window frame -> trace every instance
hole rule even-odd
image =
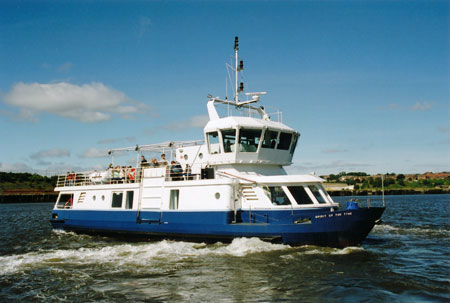
[[[276,149],[277,146],[279,141],[280,132],[279,130],[275,130],[268,128],[266,129],[265,130],[263,136],[262,134],[262,139],[261,148],[268,149],[272,149],[272,150]],[[269,146],[265,146],[264,142],[266,137],[266,134],[269,132],[276,133],[275,144],[273,147]],[[270,140],[272,140],[271,138]]]
[[[220,133],[217,129],[216,131],[211,131],[206,133],[207,144],[208,146],[208,151],[210,155],[219,154],[221,154],[221,142]],[[210,138],[210,134],[212,134],[215,133],[217,134],[217,143],[214,143],[213,142],[214,146],[217,144],[218,148],[218,151],[216,151],[212,152],[212,146]]]
[[[293,133],[291,132],[286,132],[280,131],[278,143],[276,149],[279,150],[285,150],[289,151],[291,146],[292,142]],[[285,135],[290,136],[290,139],[285,141],[282,141],[282,136]],[[289,141],[289,143],[286,148],[284,145],[284,143],[288,143],[286,142]],[[283,146],[282,144],[283,142]]]
[[[221,129],[220,132],[222,138],[222,142],[224,153],[235,153],[237,144],[238,132],[236,128],[230,128],[226,129]],[[227,139],[224,135],[224,132],[228,132],[229,131],[234,131],[234,143],[232,144],[230,144],[230,151],[227,151],[225,141]]]
[[[112,209],[122,209],[123,204],[123,200],[124,196],[123,191],[113,191],[111,195],[111,204],[110,204]],[[114,203],[119,201],[115,201],[115,195],[120,195],[121,197],[120,202],[120,206],[114,206]]]
[[[237,138],[238,138],[237,142],[238,150],[240,153],[258,153],[259,151],[262,140],[261,140],[263,133],[263,129],[261,128],[244,127],[240,127],[239,130]],[[255,139],[255,143],[256,142],[256,138],[258,138],[258,143],[256,144],[248,144],[248,146],[254,146],[256,147],[255,151],[245,151],[244,148],[241,147],[241,138],[243,131],[259,131],[259,136],[252,137]]]

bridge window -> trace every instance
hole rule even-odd
[[[294,134],[293,141],[291,147],[290,153],[293,154],[295,150],[298,140],[299,136],[298,134]]]
[[[70,194],[60,194],[57,204],[57,208],[72,208],[73,204],[73,199],[74,195],[72,193]]]
[[[262,147],[265,148],[269,148],[274,149],[277,143],[278,133],[277,131],[267,130],[266,130],[264,135],[264,139],[262,143]]]
[[[305,190],[303,186],[288,186],[288,188],[298,205],[301,205],[314,204],[314,203],[309,196]]]
[[[262,131],[259,129],[240,129],[239,136],[239,151],[242,152],[256,152],[258,147]]]
[[[221,130],[222,134],[224,150],[225,153],[230,153],[235,151],[236,131],[235,129],[230,129],[228,130]]]
[[[290,133],[285,133],[281,132],[280,137],[279,143],[277,147],[277,149],[286,150],[288,150],[290,146],[292,137],[292,134]]]
[[[210,155],[211,154],[217,154],[221,152],[220,149],[220,143],[219,139],[218,132],[210,132],[208,133],[207,134],[208,146]]]
[[[322,197],[321,190],[317,187],[319,186],[313,185],[309,185],[311,186],[308,186],[311,191],[320,204],[323,204],[327,202],[323,196]]]
[[[289,199],[281,186],[269,186],[271,187],[266,187],[265,186],[264,191],[266,195],[271,201],[273,205],[281,206],[286,205],[291,205],[291,203]]]

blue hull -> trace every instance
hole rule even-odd
[[[258,237],[264,240],[292,245],[303,245],[307,244],[324,246],[341,247],[357,245],[362,242],[382,215],[384,208],[373,207],[353,210],[333,211],[317,209],[311,210],[292,210],[240,211],[236,215],[231,211],[202,212],[158,211],[105,211],[58,209],[53,210],[51,221],[53,228],[85,233],[134,236],[158,239],[165,238],[207,242],[228,241],[238,237]]]

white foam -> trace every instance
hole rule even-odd
[[[304,251],[303,253],[308,255],[315,254],[319,254],[340,255],[344,255],[361,252],[366,250],[362,247],[358,247],[351,246],[340,249],[338,248],[321,247],[317,247],[309,250]],[[307,248],[311,248],[313,247],[309,247]]]
[[[229,255],[241,257],[253,253],[286,249],[291,247],[287,245],[272,244],[265,242],[257,238],[240,238],[233,240],[231,244],[225,245],[209,245],[186,242],[163,241],[150,243],[142,243],[124,244],[94,248],[65,249],[55,250],[45,250],[18,255],[6,256],[0,257],[0,274],[4,274],[23,271],[36,267],[45,267],[56,268],[67,265],[76,265],[107,264],[113,267],[129,266],[144,267],[163,261],[166,262],[175,262],[187,258],[209,255]]]
[[[375,225],[373,231],[375,232],[392,233],[405,235],[406,234],[426,235],[430,235],[439,236],[437,235],[449,237],[450,236],[450,232],[449,230],[441,229],[435,229],[416,227],[411,228],[403,227],[397,227],[385,224],[381,224],[383,225]]]

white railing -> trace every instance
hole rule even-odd
[[[112,184],[135,183],[140,182],[142,178],[142,168],[124,168],[119,170],[110,169],[103,171],[75,172],[63,174],[58,176],[56,187],[75,186],[100,185],[101,184]]]
[[[181,167],[173,167],[168,165],[166,166],[155,167],[145,166],[138,168],[127,168],[122,172],[117,173],[113,168],[113,170],[81,172],[75,172],[58,175],[56,187],[84,186],[112,184],[124,184],[139,183],[145,178],[157,178],[164,177],[165,181],[192,181],[201,179],[201,174],[194,174],[190,171],[183,170]]]

